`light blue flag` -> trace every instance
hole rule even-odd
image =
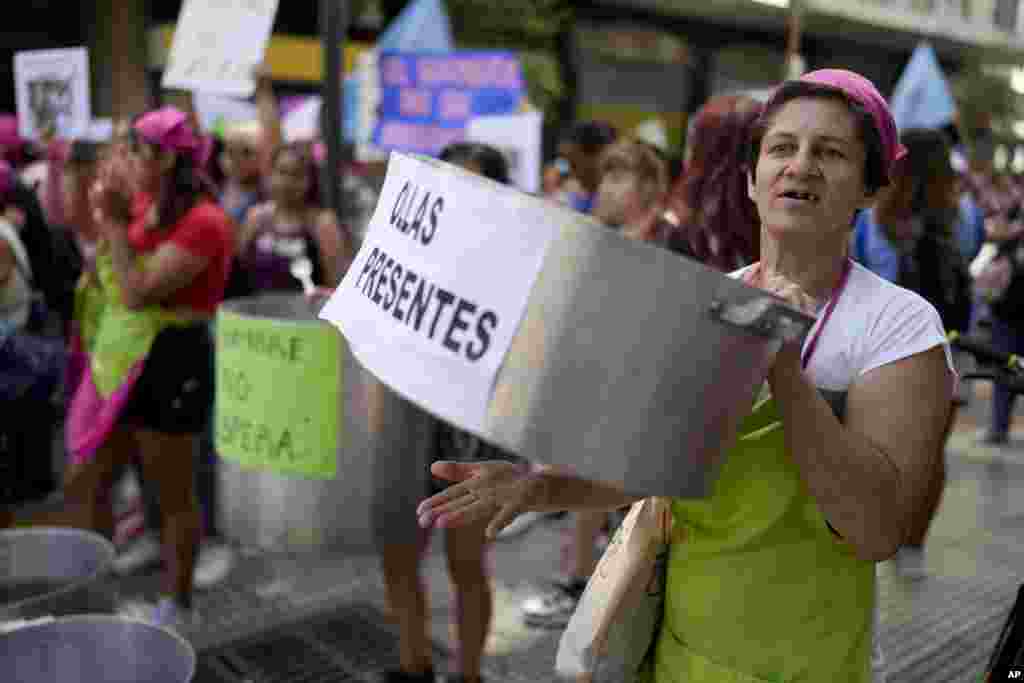
[[[411,0],[399,15],[379,37],[376,48],[382,52],[388,51],[405,52],[436,51],[447,52],[454,49],[450,21],[442,0]]]
[[[925,41],[918,45],[894,89],[890,103],[890,107],[899,131],[913,128],[939,128],[951,122],[956,109],[955,100],[932,47]]]

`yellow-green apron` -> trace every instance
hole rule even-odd
[[[858,559],[851,548],[831,531],[785,449],[782,424],[774,400],[762,396],[740,428],[738,442],[729,453],[709,499],[673,501],[675,523],[685,525],[686,539],[670,548],[664,621],[646,677],[656,683],[748,683],[753,681],[835,683],[870,683],[875,589],[875,563]]]

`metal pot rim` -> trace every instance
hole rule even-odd
[[[106,557],[95,571],[86,576],[71,582],[54,591],[0,606],[5,610],[17,610],[31,607],[37,603],[53,599],[81,589],[87,585],[93,583],[110,570],[113,561],[116,556],[116,549],[110,541],[98,533],[83,529],[78,529],[70,527],[30,527],[32,528],[10,529],[0,531],[0,538],[6,538],[22,536],[29,536],[60,535],[84,537],[95,542],[97,546],[103,549],[103,553]]]
[[[138,626],[146,630],[163,632],[177,645],[179,650],[187,655],[189,662],[187,675],[184,680],[190,681],[194,678],[197,667],[197,656],[195,648],[182,636],[170,628],[154,624],[143,619],[119,615],[86,614],[60,617],[30,623],[20,627],[6,634],[1,634],[0,638],[7,637],[34,629],[58,627],[65,624],[126,625]]]

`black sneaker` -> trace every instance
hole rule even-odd
[[[527,599],[522,606],[523,615],[525,623],[530,626],[545,628],[563,628],[567,626],[586,587],[586,580],[576,580],[569,582],[555,582],[550,591]]]

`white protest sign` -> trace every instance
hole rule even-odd
[[[509,164],[510,178],[519,189],[535,195],[540,189],[542,128],[543,117],[540,112],[532,111],[509,115],[474,117],[468,122],[465,136],[467,140],[491,145],[501,151]]]
[[[410,400],[458,427],[482,434],[495,379],[525,311],[529,295],[556,231],[545,205],[514,190],[437,161],[395,153],[390,156],[387,176],[360,252],[341,283],[319,315],[339,327],[356,358],[379,379]]]
[[[86,132],[83,136],[83,138],[90,141],[99,143],[108,142],[113,138],[114,126],[113,120],[109,118],[99,118],[91,121]]]
[[[209,93],[194,93],[193,100],[200,125],[204,131],[216,131],[221,127],[234,123],[245,123],[258,120],[258,108],[253,104],[245,100]]]
[[[283,134],[285,141],[289,143],[299,141],[313,140],[320,137],[320,114],[322,106],[322,98],[318,96],[311,96],[282,118]]]
[[[185,0],[177,24],[162,83],[162,88],[209,92],[244,97],[250,96],[254,91],[253,69],[262,62],[278,6],[277,0]]]
[[[49,126],[54,125],[57,136],[67,138],[80,136],[88,129],[91,119],[88,52],[86,48],[64,49],[20,52],[15,54],[14,63],[19,133],[24,138],[35,139]]]

